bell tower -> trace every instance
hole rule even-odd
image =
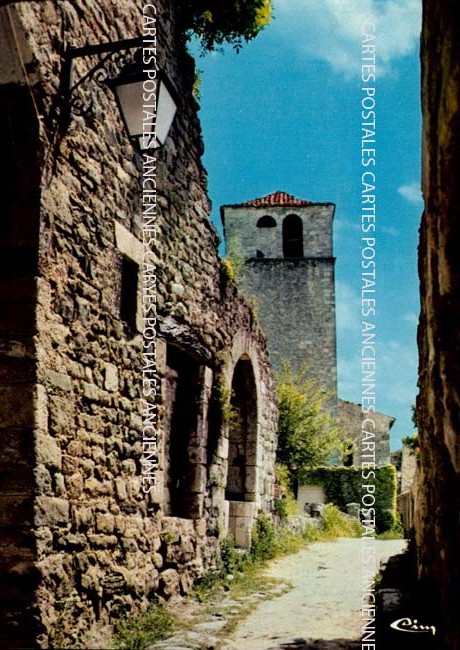
[[[332,396],[330,402],[331,416],[337,414],[337,380],[334,259],[332,249],[332,228],[335,206],[331,203],[315,203],[295,197],[284,192],[277,191],[264,197],[238,204],[221,206],[228,257],[243,258],[244,264],[239,283],[243,294],[256,302],[258,318],[267,336],[270,357],[275,370],[280,370],[282,362],[286,359],[296,370],[308,361],[312,375]]]

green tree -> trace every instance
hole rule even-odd
[[[316,380],[308,376],[308,366],[304,367],[298,372],[294,372],[289,364],[285,363],[278,377],[278,402],[279,412],[277,461],[288,468],[291,478],[295,480],[302,470],[315,467],[327,461],[334,449],[339,449],[340,445],[337,424],[326,410],[326,402],[330,396],[326,393]]]
[[[418,433],[414,434],[401,439],[402,444],[409,448],[411,454],[415,456],[418,461],[420,458],[420,442]]]
[[[177,4],[179,21],[186,35],[190,37],[193,33],[200,38],[204,50],[212,51],[217,47],[225,43],[232,44],[235,49],[240,49],[244,43],[256,37],[259,33],[271,20],[272,0],[178,0]]]

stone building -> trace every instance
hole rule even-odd
[[[409,491],[412,489],[417,466],[417,459],[413,450],[405,444],[401,449],[391,453],[391,463],[395,466],[397,474],[397,486],[398,494],[404,493]]]
[[[167,74],[178,95],[178,109],[168,139],[149,165],[157,170],[154,195],[156,239],[147,256],[157,267],[145,265],[145,207],[142,199],[143,161],[128,140],[110,88],[90,77],[76,89],[78,100],[67,130],[62,129],[61,83],[67,48],[143,36],[142,6],[125,0],[64,2],[10,2],[0,9],[0,214],[0,507],[1,575],[0,639],[2,647],[107,647],[105,633],[119,616],[145,609],[154,593],[167,597],[188,591],[196,577],[216,566],[220,541],[230,528],[240,545],[247,545],[256,510],[272,506],[277,425],[273,377],[265,349],[265,339],[246,303],[223,275],[217,253],[217,236],[210,222],[205,172],[200,161],[203,148],[193,93],[194,66],[175,27],[173,3],[156,1],[157,65]],[[80,79],[99,58],[75,59],[75,76]],[[156,322],[143,320],[142,304],[156,307]],[[115,72],[123,65],[112,59]]]
[[[276,370],[280,370],[283,361],[289,361],[294,369],[300,369],[307,361],[312,376],[316,378],[330,396],[329,404],[332,415],[337,413],[337,379],[334,270],[335,262],[332,250],[332,226],[335,207],[332,203],[315,203],[297,198],[284,192],[278,192],[239,204],[221,206],[221,215],[224,226],[227,250],[230,259],[243,260],[244,264],[241,274],[240,285],[244,294],[255,301],[256,312],[266,333],[271,360]]]
[[[391,463],[396,467],[397,485],[397,512],[399,513],[406,537],[409,538],[413,536],[414,516],[414,490],[416,481],[415,478],[417,474],[418,462],[415,451],[405,443],[401,449],[391,453]]]
[[[415,524],[420,578],[427,584],[439,613],[439,632],[448,650],[458,650],[460,646],[460,394],[460,277],[458,259],[458,244],[460,237],[460,5],[454,0],[439,3],[423,0],[422,58],[423,166],[422,185],[425,207],[420,230],[419,267],[421,286],[421,313],[418,335],[420,357],[419,370],[419,396],[417,402],[417,417],[421,456],[415,499]]]
[[[361,459],[362,421],[363,417],[362,408],[360,404],[353,403],[345,400],[339,399],[338,404],[338,415],[340,426],[340,433],[342,440],[346,440],[352,442],[353,446],[347,458],[344,458],[344,464],[348,466],[361,466]],[[390,464],[391,460],[390,451],[390,431],[396,419],[381,413],[377,412],[372,414],[372,418],[374,423],[376,464],[378,466],[382,466]]]
[[[391,464],[395,467],[396,471],[397,483],[397,493],[399,494],[401,491],[401,480],[402,458],[402,454],[403,450],[401,449],[391,452],[390,456]]]

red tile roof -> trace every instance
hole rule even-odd
[[[297,198],[290,194],[280,191],[275,192],[263,197],[254,199],[243,203],[230,205],[225,207],[279,207],[277,206],[286,207],[301,207],[315,205],[313,202]]]

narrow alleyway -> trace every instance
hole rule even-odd
[[[222,650],[353,650],[361,646],[353,642],[360,638],[362,621],[360,617],[361,581],[361,540],[344,538],[333,542],[315,543],[299,553],[279,559],[271,565],[267,575],[291,581],[293,587],[290,591],[275,599],[263,602],[240,625],[230,639],[223,643]],[[403,540],[376,541],[377,559],[383,560],[402,551],[407,543]]]

